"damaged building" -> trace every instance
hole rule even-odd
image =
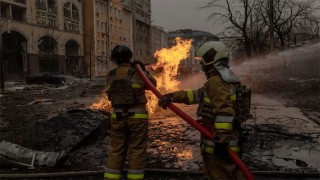
[[[4,74],[8,77],[23,78],[27,75],[31,75],[43,72],[59,72],[72,75],[82,73],[84,67],[83,50],[82,13],[82,5],[81,1],[68,1],[46,0],[1,0],[1,40],[3,43],[3,52]]]
[[[103,77],[108,70],[114,68],[113,64],[109,62],[111,49],[118,44],[125,44],[132,48],[135,53],[135,58],[147,63],[152,63],[152,53],[150,49],[151,44],[151,5],[150,0],[138,1],[137,2],[128,0],[124,1],[96,0],[84,1],[80,0],[76,1],[69,0],[65,1],[51,0],[0,0],[1,13],[0,26],[0,49],[3,49],[4,76],[8,79],[23,79],[27,76],[47,72],[58,72],[61,74],[77,76]]]

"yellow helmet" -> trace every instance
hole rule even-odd
[[[212,41],[204,44],[196,51],[196,57],[200,59],[205,66],[212,64],[214,64],[220,61],[226,59],[228,62],[229,58],[229,51],[226,45],[223,43],[219,41]]]

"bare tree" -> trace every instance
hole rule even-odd
[[[283,50],[285,47],[287,42],[289,41],[293,31],[300,24],[302,19],[305,19],[305,17],[310,17],[315,10],[314,5],[315,0],[300,1],[296,0],[273,0],[274,6],[273,13],[274,11],[273,19],[274,29],[280,44],[280,46]],[[270,28],[270,22],[268,13],[270,10],[267,1],[263,0],[259,0],[260,7],[260,11],[266,25]]]
[[[316,16],[311,15],[309,16],[305,16],[299,19],[294,29],[294,31],[292,34],[292,35],[295,39],[297,35],[294,33],[297,32],[302,35],[305,36],[306,39],[312,39],[319,38],[320,26],[320,18]]]
[[[316,0],[308,0],[304,1],[296,0],[269,0],[269,1],[263,0],[211,0],[200,8],[201,9],[212,10],[207,20],[213,20],[214,26],[218,21],[227,26],[222,34],[223,36],[235,39],[234,46],[238,46],[237,48],[244,51],[246,56],[250,58],[253,54],[257,55],[268,52],[270,48],[270,36],[272,32],[275,32],[275,44],[280,46],[283,49],[296,34],[305,34],[306,39],[318,37],[319,35],[319,17],[313,14],[318,8],[315,4]],[[270,2],[273,4],[273,10],[270,9]],[[270,17],[274,19],[270,21]],[[269,27],[273,24],[273,28]]]
[[[207,20],[214,20],[214,25],[218,21],[223,22],[221,23],[227,24],[226,30],[224,34],[226,36],[233,36],[243,48],[247,57],[252,57],[252,48],[256,48],[256,45],[253,44],[257,38],[261,38],[263,34],[264,22],[260,15],[254,11],[258,7],[257,1],[253,0],[243,0],[239,1],[235,0],[212,0],[200,8],[203,9],[210,9],[211,13]]]

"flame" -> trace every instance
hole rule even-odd
[[[108,98],[107,96],[103,96],[105,97],[101,98],[99,102],[95,103],[94,103],[90,106],[88,107],[91,109],[95,109],[105,111],[111,112],[112,111],[112,107],[111,103]],[[103,92],[105,92],[104,90]]]
[[[189,57],[190,53],[191,45],[192,40],[183,40],[182,38],[178,37],[174,40],[176,41],[176,45],[170,48],[164,48],[159,51],[155,51],[155,57],[157,58],[157,62],[153,67],[152,65],[152,69],[157,70],[161,70],[162,68],[162,72],[161,72],[155,76],[158,86],[157,88],[163,93],[177,90],[180,83],[181,82],[176,79],[176,77],[178,73],[178,68],[181,61],[184,60]]]
[[[178,68],[181,61],[186,59],[189,57],[192,44],[192,40],[185,40],[179,37],[175,38],[176,44],[170,48],[164,48],[158,51],[156,51],[154,55],[157,60],[156,64],[150,67],[158,73],[154,75],[157,82],[157,88],[160,92],[164,93],[171,92],[178,90],[178,87],[180,83],[176,78],[178,74]],[[148,100],[148,102],[146,106],[148,110],[149,114],[155,113],[157,109],[158,98],[150,91],[146,91],[146,95]],[[112,110],[110,101],[106,97],[102,99],[101,98],[100,102],[92,104],[90,108],[110,111]]]

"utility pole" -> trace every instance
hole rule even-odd
[[[270,26],[269,30],[270,34],[270,53],[273,53],[274,51],[274,11],[273,0],[269,0],[269,16]]]

